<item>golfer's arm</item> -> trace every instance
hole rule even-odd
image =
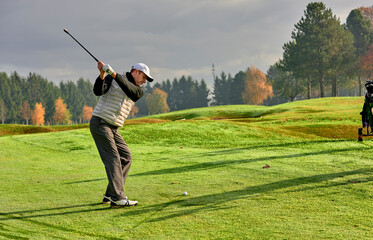
[[[121,75],[119,74],[115,74],[115,78],[114,79],[125,93],[131,100],[135,102],[141,98],[144,94],[144,89],[141,87],[137,86],[129,81]]]
[[[97,77],[96,82],[95,80],[93,91],[96,96],[100,96],[106,93],[109,89],[111,85],[112,78],[108,77],[108,76],[103,79],[102,79],[101,76]]]

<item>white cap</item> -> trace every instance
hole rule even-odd
[[[142,63],[137,63],[131,67],[133,68],[131,69],[136,69],[142,72],[147,76],[147,80],[150,82],[154,81],[153,80],[153,78],[150,74],[150,71],[148,66],[146,64]]]

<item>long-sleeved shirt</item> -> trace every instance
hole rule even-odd
[[[144,94],[145,91],[144,88],[137,86],[133,77],[128,71],[125,78],[123,75],[119,74],[116,75],[116,78],[114,78],[110,75],[107,75],[103,81],[99,76],[95,81],[93,90],[95,95],[98,96],[104,95],[110,88],[113,79],[114,79],[123,91],[131,100],[135,102],[141,98]]]

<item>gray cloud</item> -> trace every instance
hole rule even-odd
[[[16,71],[25,76],[30,72],[35,72],[57,83],[62,80],[76,80],[82,77],[94,80],[98,74],[95,61],[68,36],[62,30],[66,28],[87,48],[99,59],[109,64],[119,72],[126,71],[134,62],[145,62],[150,66],[153,76],[159,81],[179,77],[184,74],[199,80],[203,79],[212,84],[211,65],[215,64],[217,73],[224,72],[234,74],[252,65],[256,66],[264,72],[281,57],[283,44],[290,39],[290,35],[295,23],[300,19],[309,1],[299,0],[192,0],[188,1],[162,0],[153,1],[149,0],[140,1],[130,0],[122,1],[74,0],[60,1],[45,0],[27,1],[14,0],[0,2],[0,32],[0,71]],[[367,0],[328,0],[323,2],[344,22],[351,9],[367,5]]]

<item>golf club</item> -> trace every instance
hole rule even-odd
[[[76,41],[82,48],[96,60],[96,62],[99,62],[99,60],[92,55],[83,45],[70,34],[67,29],[62,30],[66,33]]]

